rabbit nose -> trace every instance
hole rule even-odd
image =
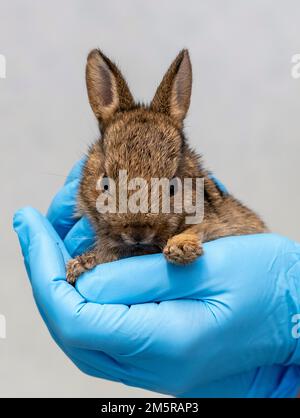
[[[137,231],[132,231],[130,235],[131,235],[131,237],[137,244],[141,242],[144,238],[145,237],[145,233],[144,232],[140,230],[135,230]]]
[[[123,233],[122,236],[123,240],[129,244],[133,245],[142,244],[148,244],[152,241],[153,235],[153,234],[150,228],[146,226],[140,225],[139,226],[135,226],[127,227],[126,229],[126,233]]]

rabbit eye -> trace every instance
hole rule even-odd
[[[170,196],[174,196],[177,193],[178,189],[178,180],[177,178],[173,178],[170,182],[170,188],[169,190]]]
[[[101,180],[101,188],[105,191],[109,191],[110,187],[109,186],[109,178],[107,176],[103,176]]]

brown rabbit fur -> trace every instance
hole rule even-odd
[[[86,78],[89,101],[99,123],[101,138],[89,150],[78,194],[78,209],[81,214],[87,216],[95,228],[97,239],[94,248],[70,261],[67,267],[67,280],[73,284],[79,275],[101,263],[113,261],[125,257],[152,253],[163,252],[168,261],[178,264],[190,263],[203,253],[202,243],[225,236],[260,233],[267,231],[266,226],[257,215],[229,194],[223,192],[203,167],[200,158],[188,145],[183,132],[183,121],[189,108],[192,82],[192,72],[188,50],[182,50],[171,65],[157,90],[153,100],[149,106],[135,103],[126,82],[117,67],[100,50],[92,50],[88,57],[86,69]],[[105,176],[117,180],[120,169],[128,171],[128,178],[141,177],[147,180],[157,177],[177,178],[204,178],[204,219],[200,224],[190,225],[185,224],[186,213],[99,213],[96,207],[96,201],[100,191],[96,188],[97,181]]]

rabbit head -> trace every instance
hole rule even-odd
[[[91,107],[98,121],[101,134],[101,138],[90,148],[84,170],[79,192],[79,211],[88,216],[101,237],[101,241],[112,247],[119,247],[132,254],[146,248],[148,252],[159,252],[169,238],[184,227],[185,213],[165,213],[161,210],[153,211],[120,211],[121,202],[119,197],[114,201],[117,210],[101,212],[97,204],[99,196],[113,199],[112,192],[119,196],[120,184],[120,170],[127,175],[127,182],[138,178],[146,181],[140,188],[141,196],[150,196],[151,179],[178,179],[199,177],[199,157],[188,147],[183,132],[183,121],[189,108],[192,82],[192,73],[188,50],[181,51],[171,65],[159,86],[152,101],[149,106],[135,103],[127,84],[116,65],[112,62],[99,50],[92,50],[88,56],[86,70],[86,79],[88,95]],[[170,186],[170,194],[171,208],[176,190],[176,182]],[[132,192],[128,191],[126,196],[127,200]]]

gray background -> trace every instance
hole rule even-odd
[[[86,97],[84,71],[86,55],[91,48],[100,47],[120,64],[137,99],[150,100],[158,82],[180,48],[190,48],[194,74],[193,97],[186,128],[190,140],[205,157],[207,164],[234,194],[259,212],[273,230],[300,241],[299,215],[300,211],[299,176],[299,137],[300,81],[291,78],[291,56],[300,52],[300,3],[296,0],[239,0],[185,0],[154,0],[66,1],[0,0],[0,53],[7,57],[7,78],[0,81],[0,108],[1,244],[0,313],[5,314],[7,322],[7,340],[0,340],[0,396],[150,396],[149,392],[87,377],[80,373],[53,343],[36,309],[25,273],[17,241],[11,227],[13,211],[26,204],[45,211],[53,195],[61,185],[69,169],[97,136],[97,127]]]

